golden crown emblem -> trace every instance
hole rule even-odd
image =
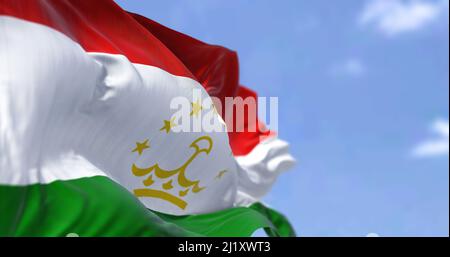
[[[201,191],[206,187],[199,186],[200,180],[191,180],[186,177],[186,171],[189,166],[201,153],[205,153],[207,156],[211,152],[213,145],[213,140],[208,136],[202,136],[193,141],[189,147],[194,149],[193,154],[178,168],[170,170],[163,169],[157,164],[154,165],[147,168],[141,168],[133,164],[131,170],[134,175],[139,177],[146,176],[145,180],[142,181],[146,188],[140,188],[133,190],[136,197],[151,197],[161,199],[171,203],[183,210],[187,207],[187,202],[182,199],[184,197],[191,191],[193,193],[197,193]],[[156,178],[164,180],[161,189],[148,188],[154,184]],[[179,184],[185,190],[177,190],[176,195],[172,193],[174,187],[173,184],[174,182]]]

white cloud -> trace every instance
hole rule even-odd
[[[362,26],[373,25],[381,32],[389,36],[397,35],[403,32],[408,32],[418,30],[434,22],[445,13],[448,15],[449,0],[436,0],[432,1],[418,0],[371,0],[365,7],[359,18],[359,22]]]
[[[427,140],[419,144],[414,148],[412,152],[413,156],[418,157],[432,157],[436,156],[449,155],[449,121],[447,121],[440,119],[434,122],[431,127],[432,132],[436,133],[436,137]]]
[[[334,65],[331,69],[331,73],[334,75],[344,75],[354,77],[358,77],[364,75],[366,72],[366,68],[362,61],[360,59],[356,58],[349,58],[345,60]]]

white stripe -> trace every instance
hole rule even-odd
[[[262,197],[268,193],[279,175],[283,172],[289,169],[295,164],[295,160],[289,153],[289,144],[275,137],[271,137],[263,141],[254,148],[248,155],[244,156],[236,157],[238,164],[238,180],[239,182],[236,203],[237,205],[246,206],[254,202],[259,201]]]

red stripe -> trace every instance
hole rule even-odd
[[[258,128],[266,126],[257,119],[249,119],[248,114],[249,113],[245,113],[244,118],[244,124],[245,132],[229,132],[228,135],[230,140],[230,144],[232,148],[234,156],[239,156],[246,155],[256,146],[263,140],[276,134],[275,132],[267,130],[268,131],[263,132]],[[240,86],[236,95],[245,99],[245,98],[249,97],[254,98],[257,103],[257,93],[245,87]],[[247,128],[257,128],[257,132],[251,132],[247,131]],[[234,119],[234,124],[237,123],[236,119],[236,115],[233,115]]]
[[[148,31],[141,26],[127,13],[111,0],[73,0],[69,1],[55,0],[0,0],[0,15],[7,15],[34,22],[53,28],[63,33],[77,42],[88,52],[100,52],[125,55],[131,62],[149,65],[158,67],[172,74],[187,77],[194,78],[190,72],[170,50]]]

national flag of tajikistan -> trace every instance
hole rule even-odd
[[[274,132],[221,132],[213,131],[179,132],[183,120],[177,119],[169,103],[176,98],[194,99],[196,92],[200,95],[199,100],[190,101],[188,116],[192,121],[200,116],[209,116],[211,122],[228,129],[221,112],[205,104],[214,96],[222,102],[228,97],[256,98],[256,94],[239,84],[237,55],[224,47],[209,45],[165,27],[141,16],[126,12],[110,0],[74,0],[70,1],[50,0],[0,0],[0,236],[64,236],[72,233],[81,236],[199,236],[250,236],[257,228],[264,228],[272,235],[290,236],[295,234],[283,215],[257,202],[268,191],[280,173],[292,165],[294,161],[287,151],[288,144],[278,139]],[[247,127],[258,124],[257,120],[247,120],[243,125]]]

